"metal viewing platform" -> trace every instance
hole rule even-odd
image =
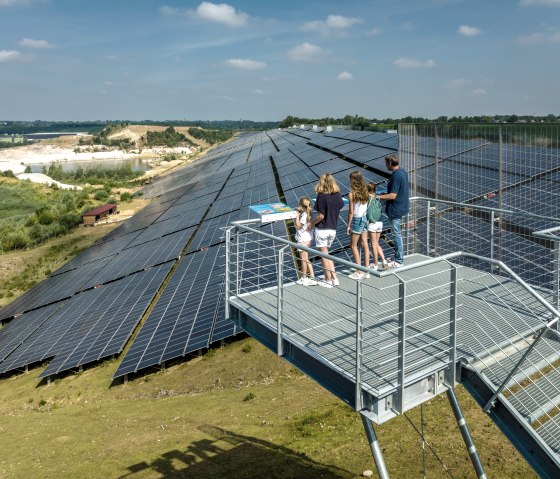
[[[298,249],[306,248],[262,232],[252,222],[238,222],[226,232],[226,315],[246,332],[315,380],[361,414],[380,477],[388,477],[372,423],[381,424],[442,393],[447,393],[479,478],[485,475],[453,390],[455,385],[462,383],[541,477],[557,477],[560,473],[560,372],[560,337],[556,328],[559,315],[550,292],[536,291],[500,261],[467,253],[458,252],[435,258],[417,254],[407,255],[405,267],[383,271],[368,271],[369,276],[355,281],[348,276],[356,269],[366,270],[337,255],[327,257],[335,263],[339,284],[333,288],[298,285]],[[325,256],[315,250],[306,249],[314,258]],[[316,275],[321,274],[320,262],[314,261]]]

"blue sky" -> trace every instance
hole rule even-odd
[[[345,2],[325,0],[239,1],[133,0],[0,0],[0,119],[24,120],[187,119],[281,120],[288,115],[316,118],[352,114],[373,118],[416,116],[511,114],[560,114],[560,0],[354,0]]]

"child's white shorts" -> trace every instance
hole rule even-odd
[[[372,232],[381,233],[383,228],[383,222],[381,221],[377,221],[379,222],[372,223],[368,223],[368,227],[367,228],[369,232]]]

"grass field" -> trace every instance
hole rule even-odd
[[[37,384],[39,369],[0,380],[0,433],[3,441],[0,450],[0,478],[212,478],[216,477],[241,478],[269,477],[276,478],[353,478],[374,467],[360,418],[354,411],[249,337],[160,371],[111,387],[110,379],[118,363],[114,360],[56,380],[48,384]],[[475,477],[451,410],[444,395],[423,406],[425,437],[452,474],[448,475],[439,461],[428,451],[426,457],[428,477]],[[489,478],[536,478],[527,465],[462,388],[458,388],[458,395]],[[376,428],[391,477],[423,477],[421,441],[412,424],[420,429],[420,409],[416,408],[405,417],[400,417]]]

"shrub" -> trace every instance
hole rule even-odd
[[[252,400],[256,397],[254,393],[250,392],[244,397],[243,401],[248,401]]]
[[[67,231],[71,229],[80,224],[82,219],[80,214],[72,212],[63,215],[59,218],[59,222],[62,227]]]
[[[120,194],[120,201],[123,202],[128,202],[132,201],[133,197],[129,192],[124,192]]]
[[[36,214],[38,222],[43,225],[48,225],[53,223],[57,219],[57,215],[55,211],[53,211],[49,206],[44,206],[37,210],[35,214]]]
[[[97,190],[94,195],[94,198],[99,201],[106,201],[109,196],[109,194],[104,190]]]

